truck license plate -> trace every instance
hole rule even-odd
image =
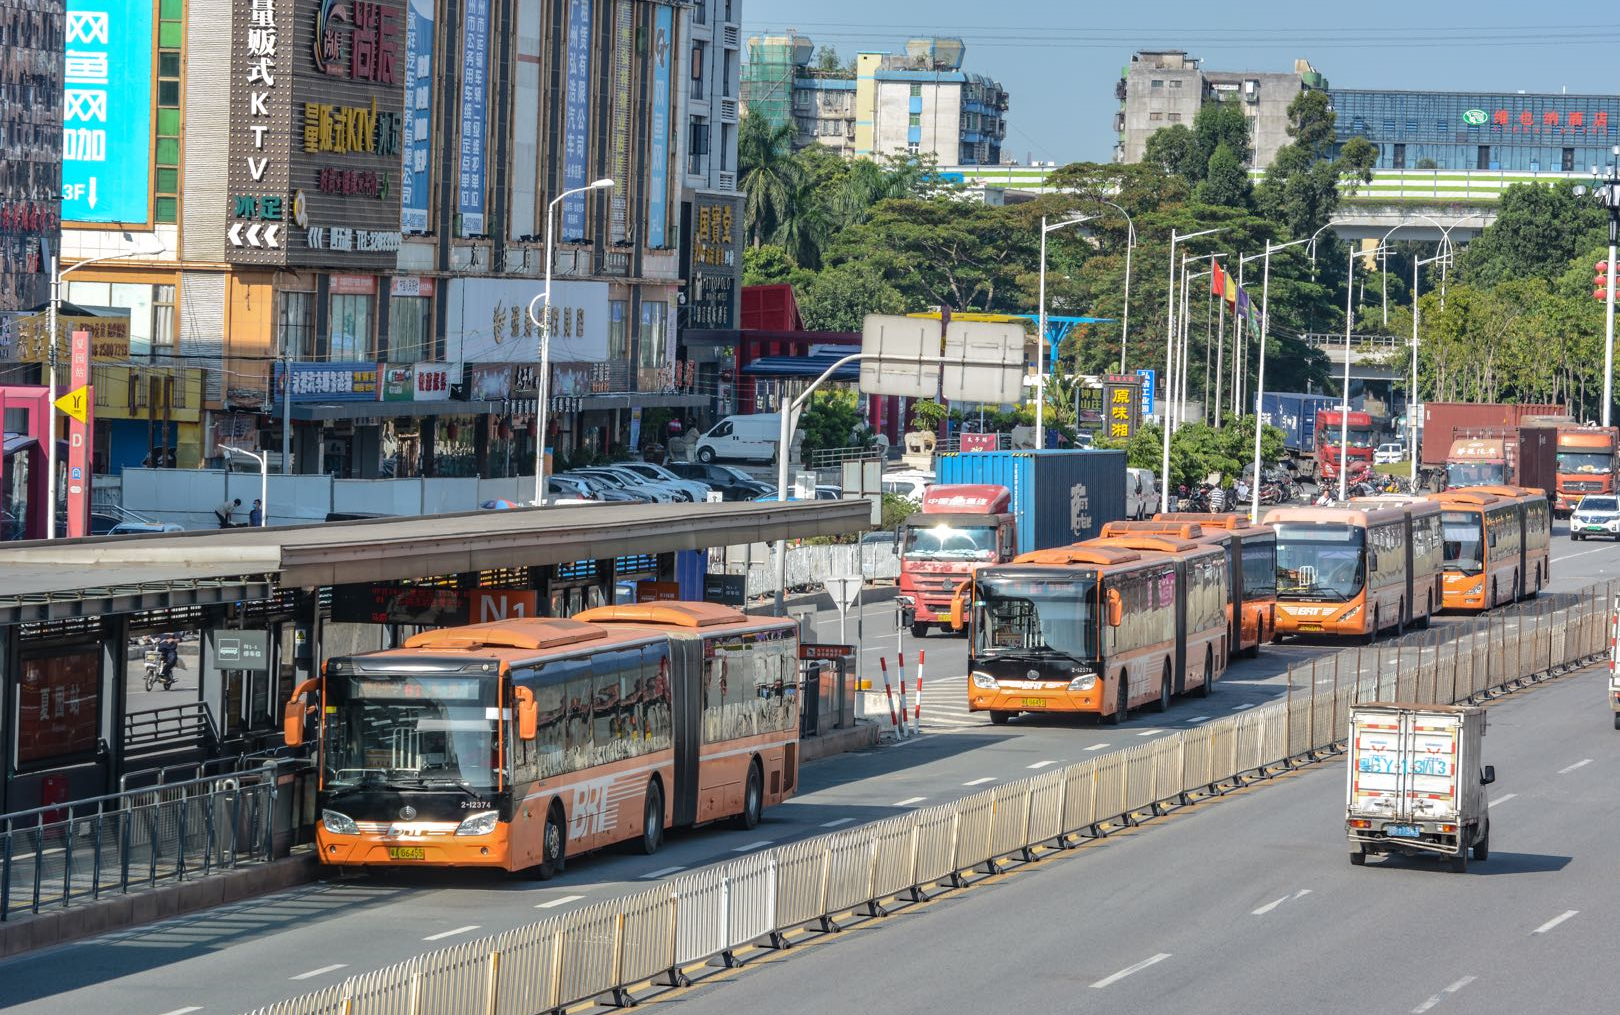
[[[1043,698],[1035,698],[1027,697],[1022,699],[1023,706],[1029,708],[1044,708],[1047,704],[1047,699]]]
[[[387,847],[388,857],[393,860],[425,860],[425,847]]]
[[[1391,825],[1386,827],[1386,834],[1393,837],[1410,838],[1416,839],[1421,837],[1421,830],[1419,827],[1407,825]]]

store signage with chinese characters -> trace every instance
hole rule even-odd
[[[293,362],[289,387],[287,364],[278,362],[275,366],[275,392],[277,400],[289,396],[293,402],[378,401],[380,367],[375,363],[345,363]]]
[[[460,382],[462,372],[459,364],[433,363],[416,363],[413,368],[413,385],[416,401],[449,401],[451,385]]]
[[[1554,104],[1545,99],[1534,100],[1527,106],[1508,99],[1500,105],[1489,108],[1471,108],[1460,114],[1463,125],[1472,128],[1486,128],[1494,134],[1523,134],[1564,137],[1587,136],[1609,137],[1612,117],[1616,126],[1620,126],[1620,103],[1610,103],[1606,109],[1588,103],[1587,108],[1574,109],[1563,103]]]
[[[65,21],[65,72],[62,108],[62,212],[67,221],[136,224],[148,222],[150,118],[154,5],[148,0],[68,0]]]
[[[397,297],[409,297],[430,298],[434,295],[435,287],[434,279],[429,277],[409,276],[400,276],[390,279],[390,296]]]
[[[308,249],[347,252],[397,252],[401,243],[401,234],[397,231],[378,231],[337,226],[311,226],[306,229],[306,242]]]
[[[288,188],[288,144],[290,133],[291,76],[287,72],[289,40],[286,29],[299,0],[246,0],[244,13],[232,19],[232,63],[229,106],[231,111],[230,156],[227,169],[228,219],[225,228],[225,255],[234,263],[285,264],[285,198]]]
[[[472,362],[531,362],[537,359],[539,330],[535,319],[543,317],[543,302],[534,302],[540,286],[534,281],[494,279],[455,279],[447,282],[446,345],[449,358]],[[605,361],[608,357],[608,286],[605,282],[559,281],[552,282],[551,301],[550,357],[554,361]],[[532,301],[536,310],[533,318],[528,311]]]
[[[59,362],[67,362],[70,348],[69,336],[75,332],[86,332],[89,336],[89,354],[93,361],[128,361],[130,354],[129,345],[130,317],[96,317],[72,315],[58,315],[57,347]],[[46,362],[49,358],[50,344],[47,313],[15,318],[14,337],[10,345],[0,345],[0,362]]]
[[[690,243],[691,259],[690,278],[685,289],[686,301],[683,320],[684,327],[700,329],[731,329],[736,327],[736,306],[741,260],[741,201],[698,195],[693,202]]]
[[[1142,380],[1134,375],[1107,375],[1102,389],[1104,424],[1102,435],[1110,439],[1129,439],[1134,436],[1140,424],[1142,411]]]
[[[385,365],[382,370],[382,402],[414,401],[414,389],[415,371],[412,365]]]

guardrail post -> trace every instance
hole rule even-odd
[[[95,840],[92,857],[92,899],[99,899],[100,879],[102,867],[102,844],[104,832],[104,823],[105,811],[103,806],[98,804],[95,822]]]
[[[188,828],[187,811],[187,799],[183,790],[181,796],[177,803],[179,832],[177,841],[176,874],[177,880],[184,881],[186,870],[186,841]]]
[[[487,972],[486,1001],[485,1011],[486,1015],[495,1015],[498,1010],[498,1000],[500,953],[497,949],[490,952]],[[623,987],[615,987],[615,998],[622,992],[627,999],[629,994],[623,991]],[[631,998],[630,1005],[636,1003]],[[623,920],[622,913],[620,917],[621,925]]]
[[[1285,712],[1287,719],[1284,724],[1285,730],[1285,744],[1283,762],[1284,769],[1292,768],[1293,748],[1293,726],[1294,704],[1293,686],[1294,682],[1294,670],[1291,666],[1285,673],[1286,683]]]
[[[12,872],[13,836],[9,825],[0,836],[0,923],[9,919],[10,895]]]
[[[72,879],[76,824],[73,814],[73,810],[70,805],[66,810],[66,819],[64,829],[64,851],[63,882],[61,908],[65,909],[70,906],[72,894]],[[36,865],[44,858],[36,855]]]
[[[211,791],[204,799],[205,813],[205,823],[204,854],[202,872],[205,876],[211,872],[213,859],[216,847],[215,835],[216,827],[214,816],[217,799],[216,793]]]
[[[34,833],[33,894],[31,908],[33,913],[37,915],[39,911],[42,882],[42,865],[41,860],[44,854],[43,821],[36,822]]]

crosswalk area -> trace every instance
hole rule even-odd
[[[970,712],[967,704],[968,678],[965,674],[960,676],[928,679],[923,684],[923,697],[921,713],[921,726],[924,731],[941,733],[980,729],[991,725],[987,712]]]

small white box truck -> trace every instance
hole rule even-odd
[[[1485,711],[1479,707],[1362,702],[1351,706],[1349,739],[1346,824],[1351,864],[1363,865],[1368,854],[1428,855],[1447,858],[1454,873],[1467,871],[1470,848],[1475,861],[1488,859],[1490,827],[1486,786],[1494,781],[1494,768],[1480,765],[1487,724]]]

